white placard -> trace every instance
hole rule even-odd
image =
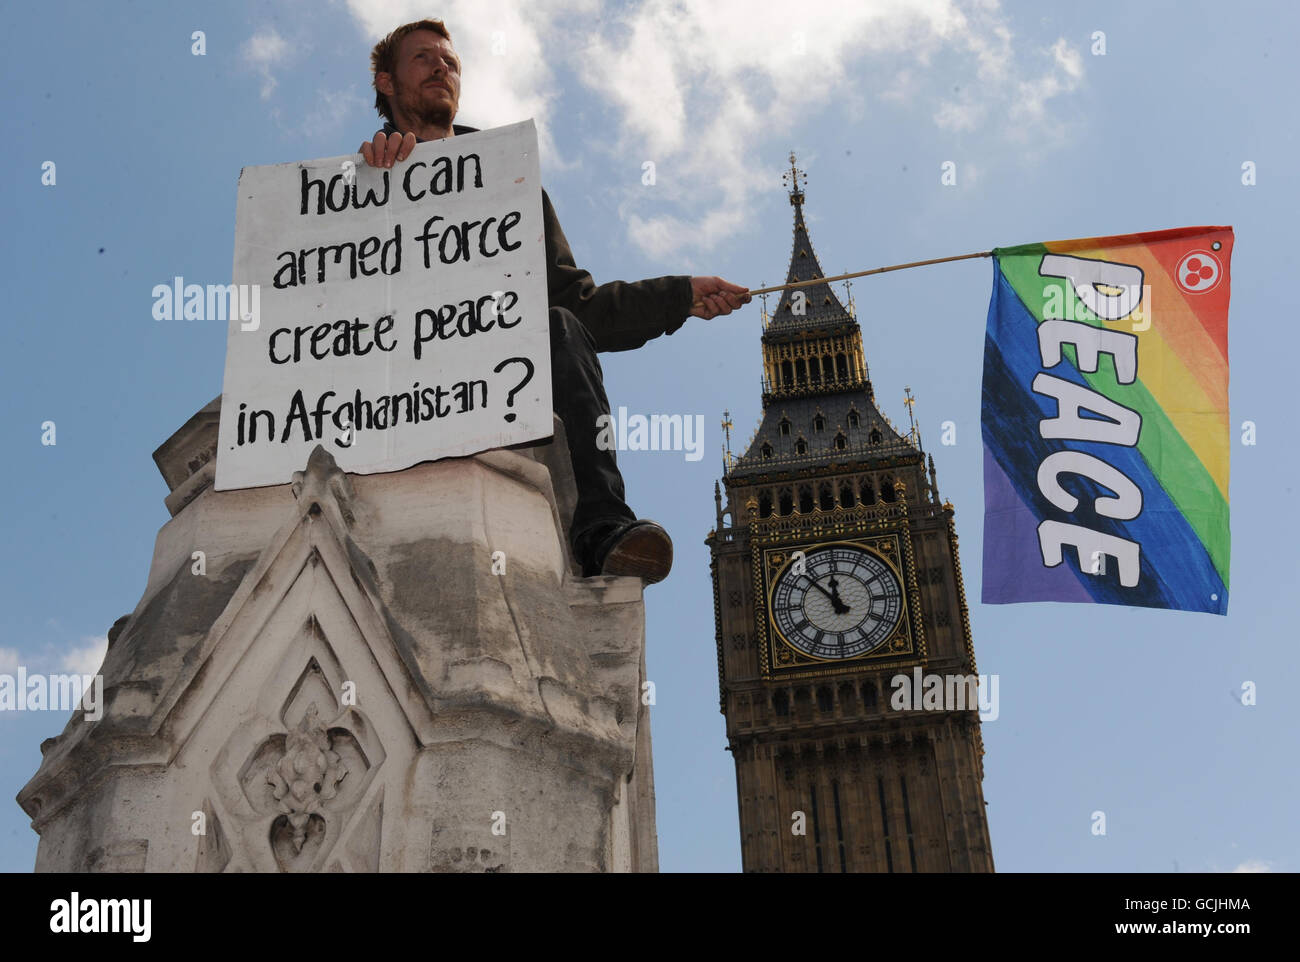
[[[544,438],[552,434],[551,372],[544,234],[536,129],[531,121],[418,145],[408,158],[387,171],[371,167],[357,154],[305,162],[245,168],[239,180],[233,277],[239,306],[230,316],[215,487],[220,490],[287,483],[322,443],[347,473],[396,471],[416,463]]]

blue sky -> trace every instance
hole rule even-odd
[[[792,148],[808,173],[806,216],[824,270],[844,271],[1028,242],[1207,224],[1234,226],[1230,423],[1256,422],[1257,444],[1232,446],[1232,598],[1228,617],[1093,606],[981,606],[980,358],[992,265],[974,260],[863,279],[853,287],[876,394],[886,415],[904,423],[903,388],[910,385],[944,496],[954,501],[979,670],[1000,675],[1000,718],[985,725],[985,795],[999,871],[1294,871],[1300,868],[1300,829],[1294,818],[1300,711],[1293,693],[1297,450],[1290,362],[1298,343],[1285,281],[1295,273],[1286,233],[1297,209],[1295,7],[1278,3],[799,3],[752,3],[450,2],[433,8],[397,2],[55,3],[9,9],[4,40],[5,135],[14,165],[0,192],[0,251],[7,301],[0,529],[9,558],[0,587],[0,673],[93,663],[109,625],[139,601],[167,493],[150,453],[222,388],[225,324],[153,320],[151,288],[178,275],[197,283],[229,282],[239,168],[347,153],[378,129],[368,71],[369,47],[394,25],[429,14],[446,18],[464,62],[461,122],[486,128],[535,116],[543,133],[543,177],[579,263],[601,281],[683,273],[716,274],[752,287],[782,279],[790,252],[791,212],[779,175]],[[635,352],[602,355],[610,401],[632,412],[705,415],[706,458],[691,463],[679,451],[620,454],[632,508],[668,527],[678,550],[673,575],[646,593],[661,867],[676,871],[740,869],[734,773],[719,712],[708,552],[723,409],[730,409],[742,448],[761,415],[758,305],[721,319],[697,320]],[[39,767],[39,742],[63,729],[59,713],[0,713],[0,836],[0,870],[30,870],[38,841],[12,797]],[[57,422],[57,446],[40,444],[43,421]],[[1239,703],[1242,682],[1257,683],[1257,705]],[[1107,812],[1107,836],[1091,834],[1093,811]],[[937,443],[946,420],[956,423],[956,445]],[[43,162],[56,162],[57,184],[41,186]],[[205,32],[206,55],[191,54],[193,31]],[[956,164],[956,186],[940,183],[945,161]],[[642,184],[644,162],[655,162],[656,184]],[[1256,184],[1242,184],[1244,162],[1255,164]]]

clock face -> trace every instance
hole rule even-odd
[[[889,640],[902,618],[903,595],[899,580],[887,563],[872,551],[850,545],[834,545],[807,551],[800,574],[792,563],[785,567],[771,591],[772,622],[787,642],[804,654],[821,659],[844,659],[868,654]]]

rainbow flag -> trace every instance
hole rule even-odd
[[[982,601],[995,604],[1034,601],[1090,602],[1227,614],[1230,550],[1229,505],[1228,315],[1233,234],[1231,227],[1193,227],[1149,233],[1051,242],[997,249],[985,344],[982,413],[985,501]]]

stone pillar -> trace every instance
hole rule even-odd
[[[575,496],[561,424],[551,444],[426,463],[388,474],[346,475],[320,446],[289,485],[214,491],[218,398],[154,453],[171,491],[143,598],[111,641],[104,665],[104,715],[89,721],[79,708],[61,735],[44,743],[41,768],[17,797],[40,836],[37,871],[658,871],[649,718],[639,696],[645,673],[642,581],[634,578],[578,578],[565,537]]]

